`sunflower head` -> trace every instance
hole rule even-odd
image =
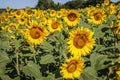
[[[15,11],[15,14],[13,14],[17,17],[20,17],[24,15],[24,10],[19,10]]]
[[[114,80],[120,80],[120,65],[118,65],[116,73],[116,79]]]
[[[46,36],[48,35],[48,32],[44,26],[39,26],[39,24],[38,23],[34,23],[32,21],[30,27],[25,31],[27,32],[23,32],[24,35],[28,43],[32,44],[36,44],[34,45],[39,44],[46,40]]]
[[[96,7],[92,6],[87,8],[86,8],[88,15],[89,16],[93,15],[93,14],[96,9]]]
[[[104,4],[103,2],[102,6],[105,6],[109,5],[110,1],[111,0],[104,0]]]
[[[48,27],[49,31],[53,33],[53,32],[60,31],[62,27],[62,22],[61,21],[56,19],[57,18],[51,18],[53,19],[49,19],[49,22]]]
[[[117,15],[117,18],[120,19],[120,10]]]
[[[56,15],[56,11],[54,10],[50,10],[50,16],[52,17]]]
[[[57,13],[56,17],[58,18],[61,18],[63,16],[61,11],[57,11],[56,15]]]
[[[64,18],[64,20],[67,24],[67,25],[71,26],[75,26],[79,23],[80,19],[80,15],[78,11],[76,10],[69,10],[66,14]]]
[[[111,3],[109,6],[108,10],[108,14],[111,14],[109,15],[114,14],[116,13],[115,7],[115,4]]]
[[[6,7],[6,11],[10,11],[12,9],[9,7],[10,6]]]
[[[87,20],[90,22],[92,22],[97,25],[101,24],[105,21],[106,15],[103,13],[105,13],[104,10],[100,9],[96,9],[92,15],[91,14],[90,19]]]
[[[93,33],[93,32],[86,28],[80,28],[82,29],[78,28],[77,30],[70,32],[70,37],[68,39],[68,43],[67,41],[68,45],[68,49],[70,53],[71,51],[71,54],[79,56],[84,56],[88,55],[91,50],[92,50],[95,43],[95,39],[93,37],[92,39]]]
[[[68,79],[72,79],[79,78],[82,72],[83,72],[84,66],[84,60],[79,58],[80,57],[74,57],[76,56],[72,57],[68,59],[67,58],[67,63],[61,65],[63,66],[60,67],[61,71],[60,72],[63,77],[63,78]]]

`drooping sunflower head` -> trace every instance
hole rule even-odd
[[[53,33],[53,32],[60,31],[62,27],[62,22],[61,21],[56,19],[57,18],[53,18],[49,19],[48,27],[49,31]]]
[[[95,39],[93,38],[92,38],[94,33],[88,29],[86,28],[78,28],[74,31],[70,32],[70,37],[68,39],[68,43],[67,41],[68,47],[69,53],[70,51],[72,55],[83,56],[85,56],[89,54],[92,50],[95,43]]]
[[[67,25],[71,26],[69,27],[76,26],[78,24],[79,24],[80,19],[80,15],[78,11],[76,10],[69,10],[65,15],[64,20],[67,24]]]
[[[25,37],[25,38],[29,44],[36,44],[34,45],[39,44],[46,40],[46,36],[48,35],[48,32],[44,26],[40,25],[37,23],[32,23],[28,29],[24,32],[23,33]]]
[[[93,23],[97,25],[102,24],[104,22],[105,22],[106,17],[105,13],[103,9],[96,9],[92,15],[91,15],[89,20],[88,18],[88,21]]]
[[[76,56],[72,57],[68,59],[67,58],[67,63],[61,65],[63,66],[60,67],[61,71],[60,72],[63,78],[68,79],[72,79],[79,78],[82,72],[83,72],[84,66],[84,60],[79,58],[80,57],[74,57]]]

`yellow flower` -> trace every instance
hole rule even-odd
[[[94,33],[95,32],[93,32],[86,28],[77,28],[76,30],[69,33],[70,35],[69,39],[68,37],[68,43],[67,41],[68,47],[69,52],[71,52],[71,54],[79,56],[85,56],[89,54],[90,54],[90,52],[93,48],[93,47],[95,44],[95,39],[93,38],[92,37]]]
[[[33,13],[32,9],[27,9],[23,12],[26,12],[24,13],[27,18],[30,18],[33,14]]]
[[[104,3],[101,5],[105,6],[109,5],[110,1],[111,0],[104,0]]]
[[[106,17],[105,13],[103,9],[96,9],[92,14],[90,17],[91,18],[87,20],[90,22],[92,22],[97,25],[102,24],[104,22],[105,22]]]
[[[120,10],[117,15],[117,18],[120,19]]]
[[[115,29],[115,33],[119,35],[120,35],[120,20],[117,20],[117,27]]]
[[[92,6],[87,8],[86,8],[88,15],[89,16],[93,15],[93,14],[96,9],[96,7]]]
[[[67,24],[68,25],[71,27],[76,26],[78,23],[79,25],[80,19],[80,15],[78,11],[76,10],[70,10],[65,14],[64,19],[64,20]]]
[[[79,58],[78,56],[76,57],[72,57],[68,59],[67,58],[67,63],[63,64],[62,65],[60,68],[61,69],[60,72],[63,77],[63,78],[68,79],[72,79],[79,78],[82,72],[83,72],[84,66],[84,60]]]
[[[62,11],[57,11],[56,16],[57,18],[61,18],[63,15],[62,16]]]
[[[17,20],[17,22],[22,25],[27,25],[27,19],[24,17],[19,17],[15,19]]]
[[[53,32],[60,31],[62,27],[62,22],[61,21],[56,19],[57,18],[51,18],[50,20],[49,18],[48,27],[49,31],[53,33]]]
[[[116,12],[115,8],[115,4],[112,3],[109,5],[108,14],[115,14]]]
[[[18,29],[18,25],[15,23],[9,23],[11,24],[4,26],[6,27],[2,27],[2,30],[5,30],[11,33],[12,33],[13,30]]]
[[[50,10],[50,16],[53,17],[56,15],[56,11],[54,10]]]
[[[19,17],[25,16],[24,15],[24,10],[18,10],[14,12],[14,16]]]
[[[10,6],[6,7],[6,11],[10,11],[12,9],[9,7]]]
[[[45,27],[41,25],[39,27],[39,24],[35,21],[31,21],[30,24],[30,26],[26,31],[22,32],[25,38],[29,44],[36,44],[34,45],[39,44],[46,40],[46,36],[48,35],[48,32]]]
[[[116,79],[114,80],[120,80],[120,66],[119,64],[116,72]]]
[[[41,15],[42,15],[41,10],[34,10],[34,14],[33,17],[34,15],[36,19],[40,19]]]

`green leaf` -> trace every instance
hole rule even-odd
[[[111,16],[107,17],[107,24],[110,25],[111,25],[112,21],[116,20],[117,19],[116,15],[109,15]]]
[[[98,80],[97,73],[92,67],[86,67],[84,71],[81,75],[80,80]]]
[[[107,57],[107,55],[97,54],[99,53],[93,53],[93,55],[92,53],[90,57],[91,65],[95,70],[98,70],[106,68],[110,65],[110,63],[104,64],[106,62],[110,61]]]
[[[11,61],[6,53],[2,52],[1,54],[0,52],[0,77],[4,80],[12,80],[8,77],[10,76],[5,75],[5,71],[7,63],[9,63]]]
[[[41,56],[40,64],[46,64],[50,63],[55,62],[54,57],[53,55],[49,54],[48,54],[44,56]]]
[[[19,75],[18,77],[16,77],[12,80],[20,80],[20,79]]]
[[[25,66],[21,68],[22,72],[26,73],[24,74],[26,75],[30,75],[28,76],[34,77],[40,79],[41,77],[40,66],[31,61],[29,62],[27,62],[29,63]]]
[[[103,28],[106,28],[104,27],[108,28],[108,25],[102,24],[97,27],[95,27],[93,28],[94,36],[97,38],[103,37],[105,34],[105,32],[102,32]]]
[[[3,80],[13,80],[7,75],[2,75],[1,78]],[[19,80],[21,79],[16,79]]]
[[[42,77],[41,80],[57,80],[55,78],[55,74],[50,73],[47,77]],[[36,79],[39,80],[41,79]]]
[[[3,52],[4,53],[0,53],[0,69],[3,70],[1,68],[5,67],[8,62],[10,62],[10,60],[7,54]]]
[[[115,45],[116,49],[117,47],[120,52],[120,42],[119,42]]]
[[[51,44],[47,42],[43,42],[40,47],[41,48],[46,52],[51,52],[53,49],[54,48]]]

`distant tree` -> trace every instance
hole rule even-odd
[[[82,7],[82,6],[84,2],[84,0],[74,0],[66,2],[63,6],[65,7],[63,8],[74,9],[78,8]]]
[[[99,3],[100,4],[104,2],[104,0],[71,0],[73,1],[66,2],[64,5],[65,8],[73,9],[82,8],[90,6],[94,6]]]
[[[63,6],[58,3],[59,4],[55,4],[53,0],[39,0],[38,2],[38,6],[37,4],[36,8],[45,9],[56,9],[57,10],[61,8]]]

